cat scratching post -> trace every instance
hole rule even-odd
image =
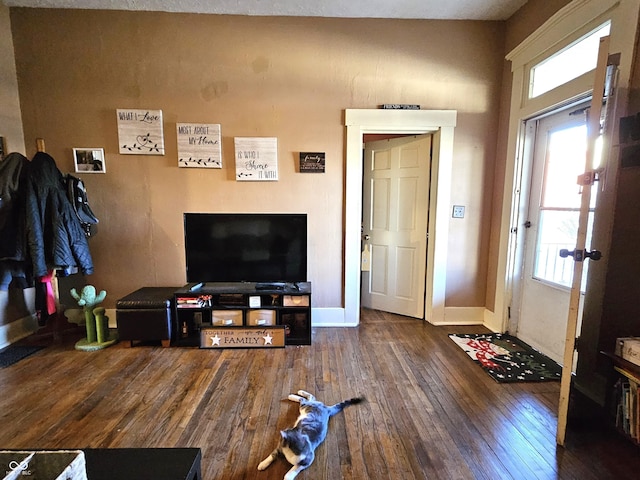
[[[117,336],[115,333],[111,334],[108,329],[108,319],[105,315],[105,307],[96,306],[106,298],[106,291],[101,291],[98,295],[93,285],[86,285],[79,294],[75,288],[71,289],[71,296],[77,300],[79,305],[83,307],[86,326],[87,337],[78,341],[75,345],[76,350],[93,351],[103,349],[113,345],[117,340]]]

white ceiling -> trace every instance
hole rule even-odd
[[[1,0],[7,7],[65,8],[156,11],[263,16],[287,16],[369,18],[438,19],[473,20],[505,20],[515,13],[528,0],[176,0]]]

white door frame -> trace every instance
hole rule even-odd
[[[574,0],[560,10],[505,57],[512,62],[513,76],[503,199],[493,322],[488,327],[496,331],[504,331],[508,326],[508,310],[511,304],[514,254],[517,245],[519,180],[519,161],[522,157],[523,143],[523,125],[525,120],[589,93],[593,88],[594,75],[592,71],[535,99],[528,99],[529,73],[531,66],[576,40],[603,21],[611,19],[610,51],[622,53],[618,73],[618,88],[622,93],[617,96],[614,110],[617,118],[624,115],[633,58],[640,0]],[[614,184],[617,171],[611,167],[606,173],[607,183]],[[615,157],[609,164],[615,166]]]
[[[373,109],[348,109],[344,112],[347,137],[346,147],[345,198],[344,290],[344,326],[358,326],[360,319],[361,261],[361,230],[363,163],[362,153],[363,135],[367,133],[433,134],[433,149],[429,217],[429,236],[427,256],[427,279],[425,305],[425,316],[428,321],[436,324],[444,321],[447,255],[451,185],[451,173],[453,157],[453,134],[458,112],[452,110],[395,110]]]

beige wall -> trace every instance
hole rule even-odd
[[[9,9],[0,3],[0,118],[0,136],[5,137],[6,146],[8,151],[24,152],[23,130],[20,109],[13,42],[11,34],[11,29]]]
[[[383,103],[416,103],[427,109],[454,109],[459,111],[455,138],[453,203],[467,205],[467,218],[452,224],[446,304],[453,306],[485,306],[488,228],[482,217],[491,209],[503,46],[504,23],[488,22],[417,21],[244,17],[179,14],[23,9],[11,9],[27,151],[34,154],[34,139],[41,136],[63,172],[72,171],[72,147],[104,147],[106,154],[106,175],[84,175],[92,205],[100,220],[99,233],[90,243],[97,271],[88,281],[109,292],[105,305],[112,306],[117,298],[143,285],[181,285],[185,282],[181,216],[184,211],[246,211],[307,212],[309,216],[309,276],[314,285],[314,307],[340,307],[343,300],[344,137],[343,112],[345,108],[376,108]],[[116,108],[163,109],[166,153],[163,157],[118,155]],[[224,168],[220,170],[179,169],[176,158],[175,122],[221,123],[222,127]],[[276,183],[237,183],[234,179],[233,136],[278,136],[280,180]],[[295,162],[298,151],[326,151],[327,173],[318,175],[296,173]]]
[[[491,226],[488,247],[488,262],[486,300],[486,308],[494,312],[494,303],[496,291],[498,255],[501,221],[498,206],[502,204],[502,200],[507,150],[507,141],[512,79],[511,64],[505,60],[503,65],[502,82],[502,95],[499,109],[501,113],[498,128],[495,170],[495,179],[491,204],[494,206],[491,217],[486,217]],[[551,3],[547,0],[528,0],[526,4],[507,20],[505,26],[505,34],[504,57],[529,36],[548,19],[571,1],[569,0],[555,0]]]
[[[565,6],[571,2],[571,0],[528,0],[512,17],[508,19],[505,40],[506,53],[511,51],[530,35],[548,19]]]

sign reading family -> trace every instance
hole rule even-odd
[[[269,327],[243,327],[227,328],[213,327],[200,329],[200,348],[255,348],[262,347],[266,348],[281,347],[285,346],[285,326],[271,326]]]
[[[299,152],[299,158],[300,162],[299,164],[301,173],[325,173],[325,152]]]
[[[278,181],[277,137],[234,137],[235,151],[236,173],[236,180],[241,181]]]
[[[164,145],[162,111],[158,110],[130,109],[117,109],[118,138],[119,144],[119,153],[123,154],[146,155],[164,155]]]
[[[180,167],[222,168],[221,137],[221,129],[220,124],[201,124],[177,123],[178,161]]]

